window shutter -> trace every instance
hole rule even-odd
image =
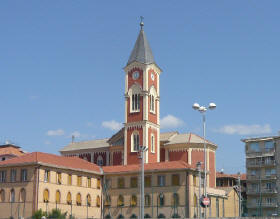
[[[78,204],[80,207],[81,203],[81,195],[82,194],[78,193],[76,199],[77,206]]]
[[[96,206],[99,207],[100,207],[100,199],[99,194],[96,199]]]
[[[60,203],[60,192],[58,191],[56,191],[56,203]]]
[[[45,188],[43,195],[44,202],[48,202],[49,200],[49,191],[46,189]]]
[[[97,179],[97,189],[100,189],[101,185],[101,183],[100,179]]]
[[[72,193],[68,192],[67,197],[67,204],[71,204],[72,202],[71,194]]]
[[[87,196],[87,205],[90,206],[91,206],[91,198],[89,194]]]

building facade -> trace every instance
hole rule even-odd
[[[273,137],[250,138],[241,140],[245,143],[246,160],[247,182],[247,204],[248,212],[249,216],[275,216],[280,214],[279,205],[279,195],[278,188],[280,188],[279,181],[280,172],[279,165],[277,165],[280,158],[279,150],[280,144],[280,136],[271,136]]]
[[[86,161],[76,158],[70,158],[38,152],[34,152],[20,157],[4,161],[0,163],[0,218],[17,218],[22,217],[27,218],[32,216],[37,210],[41,209],[49,213],[52,209],[60,209],[64,212],[77,218],[84,218],[89,217],[100,218],[101,212],[101,207],[102,185],[101,181],[102,179],[101,172],[99,167]]]

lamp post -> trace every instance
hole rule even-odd
[[[238,187],[239,201],[239,217],[241,217],[241,207],[242,209],[241,204],[242,199],[241,196],[241,184],[240,180],[241,176],[239,171],[238,173]]]
[[[145,152],[149,149],[145,146],[140,146],[139,149],[139,157],[141,160],[141,172],[140,195],[140,213],[139,217],[140,219],[144,219],[144,170],[145,156],[144,158]]]
[[[197,162],[197,164],[196,164],[199,176],[199,196],[198,200],[199,214],[199,218],[201,218],[201,211],[200,200],[199,202],[201,195],[201,162]]]
[[[208,109],[212,110],[216,108],[216,104],[214,103],[210,103],[208,107],[202,106],[201,107],[198,103],[194,103],[192,107],[193,107],[194,110],[198,110],[202,115],[203,121],[203,130],[204,154],[204,197],[207,198],[207,163],[206,143],[206,114],[205,116],[207,109]],[[206,204],[205,209],[204,217],[207,218],[207,206]]]

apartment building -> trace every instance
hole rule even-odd
[[[0,162],[0,218],[17,218],[21,217],[28,218],[32,216],[34,212],[40,209],[48,212],[55,208],[60,209],[64,212],[77,218],[84,218],[88,217],[95,218],[100,218],[101,212],[101,172],[98,166],[78,158],[73,158],[63,157],[51,154],[38,152],[34,152],[19,157]]]
[[[245,143],[246,161],[247,183],[247,200],[248,216],[273,216],[280,215],[279,206],[279,196],[278,192],[279,186],[279,178],[280,174],[279,170],[278,161],[280,157],[279,151],[280,141],[280,136],[269,136],[271,137],[250,138],[241,140]]]

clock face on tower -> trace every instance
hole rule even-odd
[[[155,77],[153,73],[151,73],[151,77],[152,81],[154,81],[154,77]]]
[[[140,72],[137,71],[133,72],[132,77],[134,80],[138,79],[139,77],[139,73]]]

